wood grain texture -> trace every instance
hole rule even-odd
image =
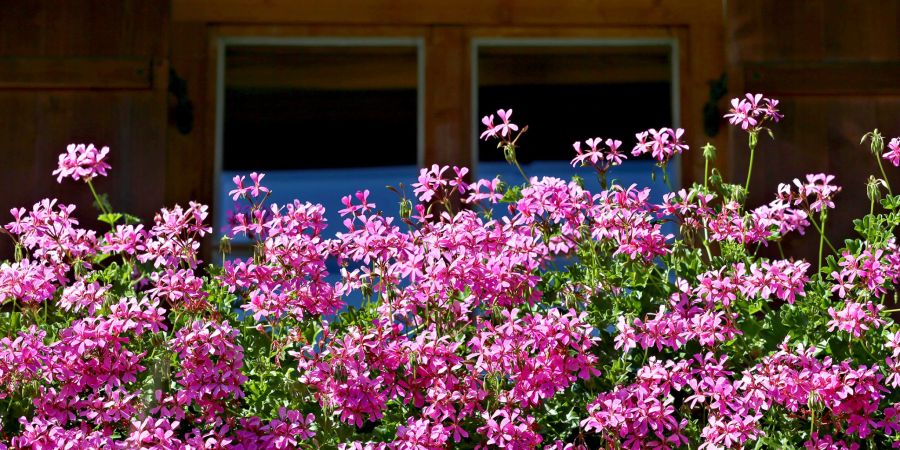
[[[43,198],[58,198],[60,202],[77,204],[76,214],[82,225],[103,230],[95,219],[90,193],[82,183],[67,180],[58,185],[50,174],[57,164],[57,156],[70,143],[93,143],[111,147],[110,162],[113,167],[108,176],[96,181],[97,189],[108,194],[115,209],[138,215],[148,221],[163,203],[166,178],[166,114],[168,2],[149,0],[126,0],[115,2],[87,0],[74,2],[46,0],[22,2],[0,0],[0,139],[5,143],[0,149],[0,212],[16,206],[29,206]],[[8,256],[10,251],[8,240],[0,240],[0,256]]]
[[[900,61],[877,62],[863,61],[843,62],[809,62],[793,63],[771,62],[754,62],[743,64],[743,78],[747,91],[764,92],[770,95],[793,96],[883,96],[900,95]]]
[[[122,90],[148,90],[153,88],[153,62],[143,58],[94,58],[72,57],[0,57],[0,90],[25,90],[29,89],[52,90],[105,89]]]
[[[201,0],[173,0],[173,18],[177,21],[199,21],[211,23],[260,23],[283,24],[312,23],[382,25],[386,24],[401,25],[557,25],[562,26],[632,24],[657,25],[674,25],[690,23],[721,23],[721,2],[708,1],[652,0],[458,0],[451,2],[425,2],[417,0],[331,0],[327,2],[284,0],[223,0],[212,2]]]
[[[861,135],[877,127],[889,136],[900,135],[900,47],[896,38],[886,31],[900,27],[900,3],[888,0],[853,2],[830,0],[814,2],[789,2],[763,0],[756,2],[727,2],[728,67],[731,97],[750,90],[779,98],[786,119],[773,127],[776,141],[761,136],[757,162],[751,183],[750,203],[755,206],[770,201],[777,184],[812,173],[824,172],[836,175],[835,182],[844,188],[836,200],[837,209],[829,216],[827,231],[835,243],[854,235],[850,220],[868,213],[869,205],[864,184],[869,175],[881,175],[868,147],[859,145]],[[746,133],[733,129],[730,133],[731,169],[728,176],[733,181],[743,181],[747,166]],[[807,236],[793,238],[786,249],[792,256],[815,258],[818,247],[817,234],[812,229]],[[900,186],[900,171],[887,167],[892,186]]]
[[[470,139],[470,97],[469,44],[462,27],[434,27],[426,38],[425,75],[425,165],[436,164],[454,164],[460,166],[471,166]]]

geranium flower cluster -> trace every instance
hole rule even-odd
[[[576,141],[573,145],[576,155],[571,162],[572,166],[592,166],[599,172],[605,172],[614,166],[621,165],[623,161],[627,159],[627,156],[619,151],[622,142],[618,140],[606,139],[605,143],[600,137],[588,139],[583,143],[589,147],[583,150],[581,141]],[[606,146],[605,150],[602,145]]]
[[[13,259],[0,263],[0,450],[41,448],[272,449],[585,449],[900,448],[900,329],[892,319],[900,276],[900,251],[895,237],[900,218],[900,199],[889,192],[855,228],[859,235],[836,247],[824,232],[828,213],[842,198],[832,175],[811,174],[778,187],[773,201],[762,206],[744,204],[747,186],[712,177],[664,194],[657,204],[645,188],[604,184],[607,172],[629,162],[620,149],[633,144],[632,155],[650,154],[661,168],[687,148],[683,129],[659,128],[636,133],[636,143],[597,138],[575,143],[572,166],[595,172],[605,187],[592,193],[580,181],[527,175],[516,161],[515,148],[525,129],[511,122],[511,108],[483,118],[483,139],[497,139],[507,160],[522,172],[524,184],[471,178],[468,168],[434,165],[421,170],[409,193],[399,188],[399,215],[383,214],[365,190],[340,196],[341,225],[328,224],[324,206],[300,201],[273,205],[262,173],[236,177],[229,196],[238,203],[220,247],[222,264],[204,264],[203,242],[209,240],[208,207],[197,203],[164,208],[145,226],[96,197],[106,233],[81,228],[75,207],[45,198],[29,209],[15,207],[3,231],[14,243]],[[107,174],[107,149],[73,145],[62,155],[54,177],[88,181]],[[781,120],[777,100],[747,94],[724,119],[752,134]],[[818,239],[819,255],[814,263],[783,251],[795,239]],[[892,141],[880,159],[899,152]]]
[[[784,117],[777,109],[779,101],[775,99],[764,98],[762,94],[753,94],[747,93],[744,98],[735,98],[731,100],[731,108],[725,116],[732,125],[738,126],[742,129],[751,132],[759,130],[767,121],[778,122]]]
[[[673,129],[664,127],[658,130],[654,129],[650,129],[636,134],[637,142],[632,151],[632,156],[638,156],[646,153],[650,153],[652,157],[661,163],[666,162],[676,155],[678,155],[689,148],[681,139],[684,133],[684,128]]]
[[[57,182],[61,183],[64,178],[71,178],[75,180],[83,179],[88,182],[98,176],[107,176],[107,170],[112,167],[105,161],[110,149],[105,146],[98,150],[93,144],[70,144],[65,153],[59,155],[58,162],[58,168],[51,173],[57,176]]]

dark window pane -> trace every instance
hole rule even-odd
[[[568,161],[573,157],[572,142],[594,137],[613,138],[623,141],[623,149],[629,151],[635,140],[634,134],[647,129],[672,126],[670,47],[488,47],[479,50],[479,68],[478,105],[479,117],[493,113],[499,108],[514,108],[513,123],[530,126],[516,155],[523,165],[535,161]],[[479,161],[503,161],[502,151],[496,148],[496,142],[479,142]]]
[[[417,158],[417,53],[415,47],[316,47],[290,46],[264,47],[234,46],[228,48],[226,55],[223,167],[224,171],[281,170],[415,165]]]

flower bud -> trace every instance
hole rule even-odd
[[[708,143],[702,147],[702,154],[705,159],[710,161],[715,160],[717,151],[715,147],[712,144]]]
[[[516,164],[516,155],[515,146],[511,144],[504,145],[504,154],[506,161],[510,164]]]
[[[401,219],[409,219],[411,215],[412,209],[412,204],[410,200],[404,198],[400,201],[399,208],[399,215]]]
[[[219,243],[219,252],[223,254],[230,254],[232,250],[231,245],[231,239],[227,236],[222,236]]]

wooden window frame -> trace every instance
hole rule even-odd
[[[339,36],[335,35],[297,36],[284,35],[278,36],[256,36],[249,34],[230,35],[226,34],[218,34],[214,37],[215,59],[215,73],[214,82],[215,88],[213,117],[215,122],[214,126],[213,141],[214,156],[213,163],[213,220],[216,225],[223,222],[224,205],[218,204],[222,197],[221,177],[223,170],[224,148],[225,91],[226,56],[228,47],[243,46],[323,47],[345,48],[384,47],[415,48],[417,64],[416,72],[417,112],[416,164],[420,167],[425,163],[425,148],[424,111],[426,87],[425,82],[425,42],[423,36]]]
[[[478,111],[478,67],[479,49],[483,47],[499,47],[503,48],[526,47],[588,48],[617,47],[669,47],[671,71],[670,79],[671,89],[672,123],[660,125],[676,128],[681,126],[680,86],[681,70],[679,62],[679,49],[678,40],[674,37],[595,37],[582,33],[569,36],[539,37],[525,36],[497,37],[478,36],[469,38],[470,68],[470,125],[471,167],[474,177],[478,176],[480,121]],[[679,156],[670,162],[674,186],[681,185],[681,157]]]
[[[683,182],[696,181],[703,173],[702,145],[709,141],[723,150],[714,165],[727,174],[726,132],[711,138],[704,135],[703,106],[709,99],[709,82],[718,79],[725,71],[723,3],[704,0],[560,0],[553,2],[542,0],[456,0],[451,4],[388,0],[332,0],[328,2],[298,2],[291,0],[226,0],[214,2],[203,0],[172,0],[172,19],[177,29],[192,35],[204,29],[207,36],[205,53],[207,60],[204,111],[201,123],[205,127],[203,152],[209,156],[208,174],[198,178],[215,182],[213,160],[216,143],[216,77],[220,37],[337,38],[421,38],[424,43],[424,163],[472,165],[472,124],[476,123],[471,106],[471,41],[479,39],[672,39],[677,47],[678,90],[680,125],[685,128],[692,151],[685,153],[681,162],[680,177]]]

